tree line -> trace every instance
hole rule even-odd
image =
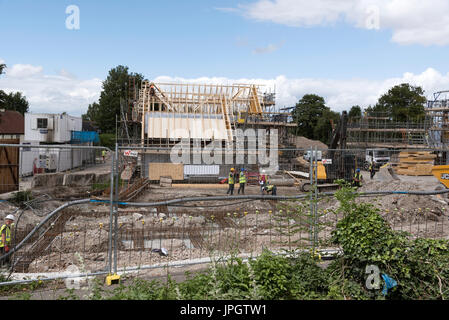
[[[8,94],[2,90],[0,90],[0,109],[11,110],[17,111],[23,115],[29,110],[29,102],[27,101],[25,96],[23,96],[21,92],[11,92]],[[6,66],[5,64],[0,64],[0,77],[4,72]]]

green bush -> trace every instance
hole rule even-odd
[[[253,269],[256,282],[260,288],[263,299],[274,300],[288,297],[290,279],[289,279],[291,268],[288,260],[284,257],[275,255],[271,252],[265,249],[262,254],[257,259],[250,262]]]
[[[9,201],[18,206],[22,206],[24,202],[27,202],[33,199],[33,196],[31,191],[29,190],[25,190],[27,191],[19,191],[15,193],[14,194],[8,201]]]
[[[320,299],[326,297],[328,290],[328,276],[326,270],[319,266],[319,261],[316,256],[314,256],[309,253],[302,252],[290,259],[291,266],[290,271],[291,277],[289,283],[290,299]]]
[[[105,133],[99,135],[100,141],[100,145],[108,148],[111,150],[115,150],[115,146],[116,140],[115,134]]]
[[[370,204],[362,203],[356,203],[351,188],[343,188],[335,195],[342,205],[340,207],[345,214],[344,218],[338,222],[337,227],[333,232],[332,241],[342,247],[344,254],[340,261],[334,263],[336,268],[342,271],[342,279],[348,279],[359,284],[367,297],[380,298],[380,291],[368,291],[363,287],[367,276],[365,270],[368,265],[374,265],[378,267],[381,273],[384,273],[395,279],[398,285],[390,291],[386,297],[388,299],[447,299],[449,295],[449,241],[444,239],[419,239],[411,240],[407,233],[392,230],[386,221],[379,215],[379,210]]]

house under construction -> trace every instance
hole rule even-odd
[[[274,90],[262,92],[263,86],[252,84],[233,84],[229,85],[219,84],[161,83],[155,83],[148,81],[144,81],[137,85],[131,77],[128,87],[130,95],[126,107],[122,108],[121,135],[121,143],[141,148],[143,176],[148,176],[149,165],[163,164],[164,169],[171,162],[170,155],[171,150],[181,139],[188,142],[189,146],[202,148],[214,141],[220,141],[223,147],[236,144],[236,129],[253,129],[257,136],[258,129],[264,129],[264,135],[270,134],[270,129],[277,129],[280,148],[287,143],[288,129],[297,125],[291,121],[291,113],[277,109],[275,105],[275,94]],[[225,176],[229,166],[215,166],[213,170],[216,175]],[[199,170],[205,170],[210,173],[211,168],[202,163],[198,163],[203,167]],[[271,139],[266,136],[267,147]],[[193,163],[194,153],[188,162]],[[234,148],[231,152],[235,155],[237,151]],[[245,150],[248,143],[247,137],[245,144]],[[135,135],[140,129],[140,136]]]
[[[449,101],[448,97],[449,91],[442,91],[434,93],[434,99],[427,102],[425,119],[420,122],[400,122],[394,121],[386,115],[378,114],[374,116],[364,115],[358,119],[354,119],[348,123],[347,144],[353,148],[379,148],[402,149],[425,149],[432,148],[447,149],[449,141]]]

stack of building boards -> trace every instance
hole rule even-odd
[[[171,176],[166,177],[162,176],[160,178],[160,187],[172,187],[172,180]]]
[[[404,151],[399,153],[399,162],[395,168],[396,173],[400,175],[423,176],[432,175],[432,168],[434,165],[434,160],[437,156],[429,151]]]

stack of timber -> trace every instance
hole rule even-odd
[[[160,179],[160,187],[172,187],[172,180],[171,176],[161,176]]]
[[[434,165],[434,160],[437,156],[429,151],[404,151],[399,153],[399,162],[395,168],[396,173],[400,175],[421,176],[432,176],[432,168]]]

